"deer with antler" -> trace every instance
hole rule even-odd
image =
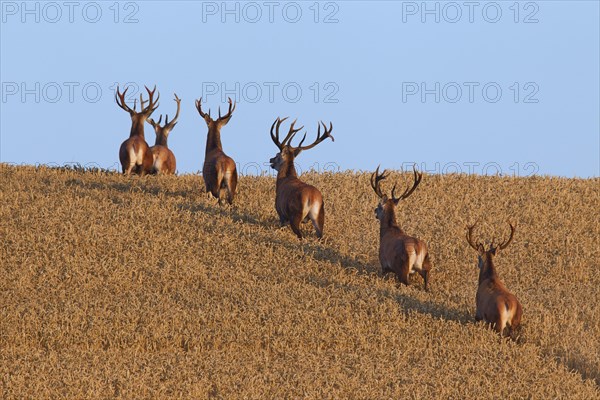
[[[202,97],[195,104],[200,115],[205,121],[208,127],[208,131],[206,145],[205,158],[202,173],[205,184],[206,192],[210,192],[218,201],[222,205],[223,191],[227,191],[227,203],[232,204],[236,193],[237,181],[237,172],[236,165],[233,159],[229,157],[224,153],[221,142],[220,129],[228,123],[236,106],[229,97],[228,99],[229,107],[227,114],[221,116],[220,106],[219,109],[219,117],[214,121],[210,115],[210,109],[207,114],[203,112],[201,107]]]
[[[511,338],[520,324],[522,313],[522,308],[517,298],[511,293],[508,290],[500,279],[493,262],[493,258],[496,254],[498,250],[503,250],[509,245],[513,238],[515,230],[513,225],[509,223],[511,231],[509,237],[506,241],[494,246],[494,240],[486,250],[483,244],[479,242],[475,243],[472,237],[475,224],[467,228],[466,238],[468,243],[478,254],[478,266],[479,270],[478,289],[476,295],[476,320],[479,321],[483,320],[487,323],[492,325],[495,330],[502,335],[507,327]]]
[[[389,177],[385,170],[380,175],[378,167],[371,177],[371,186],[380,199],[378,206],[375,210],[376,217],[380,222],[380,238],[379,257],[383,275],[392,271],[401,283],[409,286],[409,275],[417,272],[424,278],[424,289],[428,291],[429,276],[432,266],[430,261],[426,243],[420,239],[407,235],[397,223],[396,214],[396,207],[400,201],[409,197],[415,190],[422,180],[422,173],[418,173],[413,167],[414,181],[412,187],[408,187],[399,197],[395,196],[396,185],[392,188],[391,198],[381,191],[381,181]]]
[[[134,100],[134,107],[132,110],[126,103],[125,97],[128,89],[127,87],[122,94],[117,86],[115,99],[118,106],[129,113],[132,121],[130,133],[130,137],[120,145],[119,156],[123,173],[128,176],[132,172],[142,175],[153,172],[153,157],[144,136],[144,125],[146,121],[157,108],[159,96],[154,101],[154,95],[156,87],[151,91],[146,87],[149,97],[148,101],[143,100],[142,94],[140,94],[140,104],[141,108],[140,112],[136,112],[136,104]],[[147,101],[149,105],[143,107]]]
[[[173,152],[168,147],[168,136],[177,123],[179,117],[181,101],[176,94],[174,94],[175,98],[174,100],[177,104],[177,109],[175,117],[170,122],[169,120],[168,113],[165,118],[165,124],[161,126],[162,118],[162,114],[161,114],[157,123],[150,116],[147,120],[154,128],[156,136],[155,145],[150,148],[153,156],[153,172],[159,174],[174,174],[176,170],[176,159]]]
[[[291,142],[294,137],[303,127],[296,129],[294,128],[296,121],[291,124],[289,131],[283,141],[279,141],[279,127],[287,118],[277,118],[271,128],[271,139],[280,151],[270,161],[271,167],[277,171],[275,207],[280,219],[281,225],[289,223],[293,232],[302,240],[302,235],[299,223],[312,221],[318,239],[322,238],[324,226],[325,215],[324,204],[321,192],[315,187],[305,183],[299,179],[294,165],[294,161],[301,151],[311,149],[328,138],[334,139],[331,134],[332,124],[328,128],[323,122],[319,122],[317,137],[313,143],[302,147],[307,133],[296,147],[291,146]],[[321,124],[324,128],[324,132],[321,136]]]

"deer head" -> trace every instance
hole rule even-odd
[[[115,99],[118,106],[130,114],[132,121],[132,126],[131,135],[139,134],[143,134],[143,126],[145,122],[158,107],[158,102],[160,95],[159,93],[156,99],[153,98],[156,90],[156,85],[151,92],[148,87],[144,86],[149,96],[149,100],[144,101],[141,92],[140,95],[140,103],[141,109],[138,113],[136,110],[136,102],[134,99],[134,106],[132,110],[126,103],[125,97],[129,87],[121,94],[118,86],[115,95]],[[144,103],[149,103],[145,108]]]
[[[285,121],[288,117],[282,118],[284,119],[277,118],[271,128],[271,138],[280,151],[274,157],[270,159],[271,167],[279,172],[284,165],[292,165],[296,157],[304,150],[311,149],[328,138],[331,138],[333,142],[335,138],[331,135],[332,127],[332,122],[329,128],[321,121],[318,125],[318,131],[316,140],[311,144],[306,146],[302,146],[306,137],[306,132],[297,147],[294,147],[290,144],[296,133],[303,129],[303,126],[299,128],[295,129],[296,120],[292,123],[286,136],[283,141],[280,141],[279,136],[279,129],[283,121]],[[324,129],[324,133],[321,135],[321,124]]]
[[[213,120],[210,114],[210,109],[207,114],[203,112],[201,107],[202,99],[201,98],[195,102],[197,110],[201,116],[205,121],[210,131],[215,130],[219,131],[221,127],[225,126],[231,118],[236,106],[236,103],[232,103],[231,98],[228,98],[229,109],[226,115],[221,116],[220,106],[217,114],[219,115],[217,119]]]
[[[504,250],[509,245],[513,238],[515,230],[515,227],[509,223],[510,229],[511,231],[508,239],[496,245],[494,244],[495,238],[490,244],[487,250],[481,242],[474,243],[472,236],[476,223],[467,227],[467,231],[466,238],[468,243],[478,254],[478,267],[482,272],[489,269],[493,270],[492,257],[495,256],[498,250]]]
[[[382,221],[386,213],[393,213],[399,201],[407,198],[411,195],[420,183],[422,179],[422,173],[417,173],[415,166],[413,166],[414,180],[412,187],[408,186],[406,190],[398,197],[395,196],[396,183],[393,187],[390,198],[382,192],[380,185],[382,180],[386,179],[390,175],[384,170],[380,175],[378,166],[376,170],[371,177],[371,186],[380,199],[380,202],[375,210],[375,215],[378,220]]]
[[[177,109],[175,117],[170,121],[167,113],[165,119],[165,124],[161,126],[162,118],[162,114],[161,114],[157,123],[152,118],[148,117],[147,120],[153,127],[155,131],[156,135],[156,140],[155,145],[160,145],[167,146],[167,142],[168,136],[171,131],[177,123],[179,117],[180,109],[180,105],[181,101],[176,94],[174,94],[175,98],[174,100],[177,104]]]

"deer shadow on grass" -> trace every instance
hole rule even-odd
[[[408,293],[402,293],[402,288],[398,287],[395,289],[377,289],[374,291],[379,299],[390,299],[400,307],[405,315],[409,315],[414,312],[423,315],[428,315],[435,319],[440,319],[457,322],[462,325],[466,325],[475,322],[473,315],[469,314],[468,312],[437,303],[432,300],[423,300],[413,297]],[[321,277],[311,276],[307,281],[315,286],[321,288],[325,288],[332,287],[352,292],[363,290],[365,288],[350,284],[337,282],[331,279]],[[365,270],[373,270],[364,265]]]
[[[269,227],[273,225],[272,221],[264,219],[246,212],[235,204],[219,206],[215,198],[215,201],[213,205],[204,200],[196,201],[192,198],[191,202],[177,204],[177,209],[184,210],[194,213],[200,212],[211,216],[229,218],[234,222],[241,222],[263,227]]]
[[[386,279],[380,272],[379,266],[342,253],[330,244],[327,243],[327,237],[321,241],[311,237],[300,240],[290,231],[288,237],[276,237],[266,234],[258,234],[254,237],[258,240],[281,246],[288,251],[300,251],[306,256],[318,261],[326,262],[335,266],[340,265],[346,270],[361,276],[372,276],[376,273],[379,279]],[[474,316],[466,311],[440,304],[432,300],[420,300],[403,291],[399,282],[395,289],[377,289],[377,295],[382,298],[391,299],[400,306],[407,315],[413,312],[429,315],[433,318],[454,321],[464,325],[476,322]],[[338,282],[331,278],[311,275],[308,280],[312,284],[320,288],[335,287],[351,291],[361,290],[360,286]],[[421,291],[424,285],[416,283],[417,279],[410,286]],[[268,222],[265,226],[271,226]],[[281,229],[290,229],[284,227]]]
[[[75,178],[69,179],[66,183],[67,186],[78,186],[85,189],[108,191],[115,191],[123,193],[140,192],[156,196],[160,194],[166,195],[172,197],[186,197],[195,195],[194,191],[176,190],[170,190],[155,184],[156,182],[145,181],[145,179],[157,179],[157,177],[151,176],[140,178],[141,177],[132,176],[129,181],[115,182],[109,182],[109,183],[93,181],[87,181]]]

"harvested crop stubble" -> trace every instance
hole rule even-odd
[[[313,398],[458,398],[463,399],[532,398],[600,399],[600,291],[599,238],[600,180],[425,175],[419,189],[398,208],[398,220],[407,232],[428,242],[433,262],[431,293],[425,293],[418,276],[409,287],[397,286],[392,276],[378,277],[378,223],[374,214],[377,199],[369,185],[369,174],[304,174],[302,179],[322,190],[326,207],[325,240],[314,240],[311,225],[302,227],[309,237],[300,242],[289,228],[279,229],[274,204],[274,177],[241,177],[235,206],[221,208],[203,192],[202,177],[193,175],[138,178],[95,171],[6,166],[0,163],[0,398]],[[503,339],[473,319],[477,284],[476,254],[465,241],[465,226],[477,220],[481,242],[505,236],[508,219],[518,225],[513,243],[495,259],[501,278],[524,306],[524,327],[519,343]],[[394,173],[383,186],[411,181],[409,174]]]

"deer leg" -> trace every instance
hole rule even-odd
[[[221,203],[221,198],[220,193],[221,191],[220,182],[216,182],[218,183],[218,185],[216,184],[212,187],[209,190],[213,197],[218,199],[220,205]]]
[[[237,182],[237,172],[234,170],[225,180],[227,188],[227,200],[230,205],[232,205],[234,197],[236,192]]]
[[[316,227],[317,233],[318,238],[321,239],[323,235],[325,218],[324,203],[321,203],[321,205],[317,219],[317,223],[318,227]]]
[[[423,269],[419,271],[419,274],[423,277],[424,281],[424,290],[427,291],[428,291],[429,273],[431,272],[428,270]]]
[[[430,274],[431,267],[431,263],[429,257],[427,253],[423,262],[422,268],[419,272],[419,274],[423,277],[424,281],[424,287],[425,291],[428,291],[429,274]]]
[[[129,176],[132,172],[134,168],[135,164],[130,164],[127,168],[123,167],[123,171],[125,175]]]
[[[297,215],[299,216],[295,216],[291,219],[290,220],[290,224],[291,228],[295,234],[296,234],[299,239],[302,239],[302,234],[300,228],[300,224],[302,220],[302,215]]]
[[[398,279],[402,284],[409,285],[409,268],[408,266],[409,260],[405,261],[400,269],[399,273],[396,274]]]
[[[316,217],[312,211],[312,209],[309,213],[308,217],[311,221],[316,231],[316,234],[319,239],[321,239],[323,235],[324,219],[324,207],[322,203],[321,206],[317,212],[317,213]]]
[[[475,318],[476,322],[479,322],[483,320],[483,318],[480,313],[479,309],[476,309]]]
[[[279,217],[280,228],[285,226],[285,225],[289,223],[289,220],[283,216],[281,214]]]

